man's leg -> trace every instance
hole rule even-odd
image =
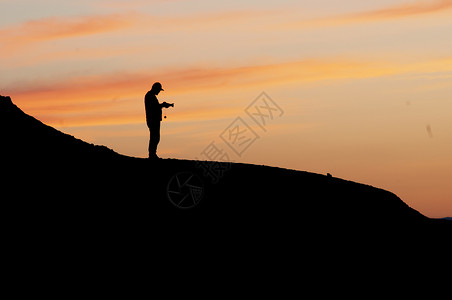
[[[158,122],[149,127],[150,132],[149,149],[149,158],[158,158],[156,153],[158,144],[160,140],[160,122]]]

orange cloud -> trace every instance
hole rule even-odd
[[[329,26],[332,26],[345,24],[366,22],[408,17],[419,15],[436,13],[447,10],[452,8],[452,0],[439,0],[435,1],[426,1],[396,5],[379,9],[354,13],[340,15],[298,22],[289,24],[289,27],[302,28]]]
[[[110,15],[100,15],[76,17],[54,17],[31,21],[26,22],[16,27],[2,30],[3,35],[16,37],[28,37],[33,40],[46,40],[94,34],[111,31],[130,26],[133,22],[134,14],[126,14],[124,15],[116,14]]]
[[[363,12],[344,16],[344,19],[348,19],[353,21],[370,20],[374,20],[387,19],[405,17],[422,14],[428,14],[433,13],[452,8],[452,0],[441,0],[439,1],[417,2],[416,3],[404,4],[399,5],[380,9],[376,10]]]
[[[305,60],[274,64],[221,68],[195,68],[163,70],[152,73],[143,72],[103,74],[55,80],[54,82],[47,82],[24,84],[20,87],[5,89],[6,94],[10,95],[22,107],[35,113],[49,116],[49,112],[76,119],[78,124],[85,122],[93,123],[97,117],[104,123],[131,122],[142,117],[142,100],[145,93],[153,82],[158,80],[171,87],[172,95],[181,95],[194,92],[210,92],[214,93],[234,89],[241,89],[257,87],[261,89],[270,86],[285,84],[308,84],[312,82],[325,80],[366,78],[408,73],[426,73],[452,70],[452,58],[411,63],[382,61],[376,62],[357,61],[341,59],[331,60]],[[195,118],[208,119],[217,117],[225,114],[213,108],[207,111],[193,110],[179,110],[181,119],[190,119]],[[133,105],[123,99],[134,99]]]
[[[4,43],[27,42],[35,42],[96,34],[114,31],[130,27],[134,25],[145,25],[144,30],[154,29],[159,31],[184,30],[188,28],[232,22],[235,23],[239,20],[247,20],[251,17],[259,16],[271,13],[266,11],[233,11],[229,12],[205,13],[200,14],[162,17],[138,13],[134,13],[99,15],[80,16],[74,17],[51,17],[35,20],[28,21],[8,28],[0,29],[0,34]]]
[[[421,72],[446,71],[451,70],[452,58],[442,59],[410,63],[383,61],[356,61],[348,59],[311,59],[281,63],[246,66],[215,68],[216,67],[168,69],[152,72],[139,71],[141,72],[101,74],[62,79],[56,79],[52,82],[44,82],[24,83],[20,86],[7,88],[4,90],[21,97],[44,101],[49,104],[55,103],[55,99],[65,103],[74,99],[79,99],[83,102],[89,102],[96,99],[108,99],[131,96],[141,93],[151,85],[157,79],[164,82],[180,93],[201,90],[226,89],[258,85],[294,82],[309,82],[327,79],[362,78],[373,77],[417,71]]]
[[[99,15],[76,17],[51,17],[30,21],[14,26],[0,30],[0,36],[2,36],[2,41],[9,53],[28,44],[57,39],[81,36],[90,35],[109,32],[129,27],[135,22],[136,14],[111,14],[109,15]]]

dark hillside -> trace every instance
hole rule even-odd
[[[0,161],[2,168],[1,202],[11,228],[34,231],[85,233],[106,235],[126,231],[130,234],[140,234],[154,230],[163,230],[179,226],[180,231],[222,234],[245,238],[251,236],[266,239],[299,236],[327,235],[331,236],[344,235],[359,236],[383,232],[416,233],[421,231],[436,232],[450,230],[450,222],[429,219],[407,205],[393,193],[366,185],[318,174],[271,167],[233,163],[218,183],[212,183],[200,166],[203,162],[169,159],[154,161],[123,156],[103,146],[96,146],[82,141],[46,125],[21,111],[8,97],[0,97]],[[177,202],[183,206],[198,201],[193,208],[179,209],[173,202]]]

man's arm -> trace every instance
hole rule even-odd
[[[160,106],[165,108],[174,107],[174,103],[170,103],[164,102],[158,105],[160,105]]]

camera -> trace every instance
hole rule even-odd
[[[170,103],[164,102],[162,103],[162,107],[169,108],[170,107],[174,107],[174,103]]]

